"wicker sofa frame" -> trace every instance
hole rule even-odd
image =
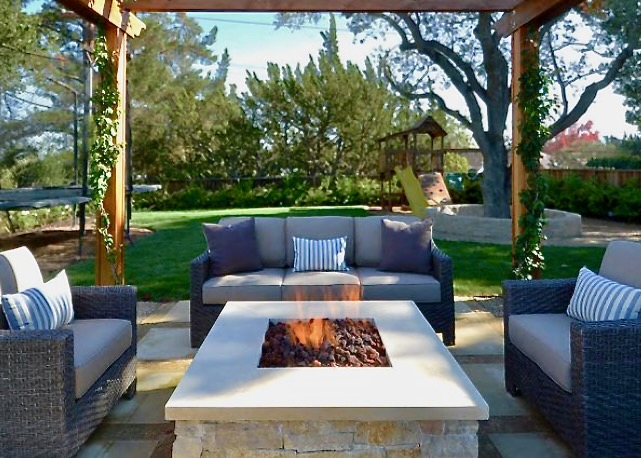
[[[630,320],[603,322],[588,322],[572,321],[570,328],[571,366],[571,394],[562,389],[510,341],[508,329],[510,315],[527,314],[564,313],[575,288],[576,279],[524,281],[509,280],[503,283],[504,302],[505,356],[505,383],[507,391],[513,395],[522,395],[537,407],[559,434],[571,447],[577,457],[641,457],[641,383],[640,379],[641,343],[641,322]]]
[[[416,303],[419,309],[437,333],[442,333],[445,345],[455,345],[455,323],[453,281],[453,271],[451,258],[444,253],[432,241],[432,275],[440,282],[441,296],[441,301],[432,303]],[[210,266],[210,257],[208,251],[204,251],[191,262],[190,271],[190,323],[191,347],[199,347],[223,309],[224,304],[204,304],[202,293],[203,284],[209,278]]]
[[[127,398],[133,397],[136,391],[136,289],[131,286],[97,286],[93,287],[71,287],[75,319],[115,318],[129,320],[132,324],[132,344],[103,374],[80,399],[75,399],[74,354],[74,338],[71,330],[33,331],[20,331],[0,330],[0,405],[4,414],[0,417],[0,454],[4,457],[72,457],[123,395]]]

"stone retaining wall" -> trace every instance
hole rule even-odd
[[[323,458],[353,457],[364,458],[473,458],[478,457],[477,421],[389,421],[369,422],[347,421],[292,421],[288,422],[270,421],[220,422],[176,421],[175,431],[176,437],[173,448],[173,458],[281,458],[290,457]]]

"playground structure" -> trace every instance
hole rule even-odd
[[[420,218],[425,217],[425,206],[452,202],[443,179],[444,163],[444,137],[448,134],[431,116],[427,116],[408,129],[388,135],[378,140],[380,149],[379,160],[379,177],[381,188],[381,207],[385,210],[391,210],[393,206],[409,203],[413,213]],[[429,144],[419,143],[419,135],[429,135]],[[400,192],[394,181],[394,176],[398,179],[404,192]],[[435,142],[440,138],[440,148],[435,150]]]

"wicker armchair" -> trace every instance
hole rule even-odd
[[[565,313],[576,284],[576,278],[563,280],[507,281],[503,282],[505,341],[505,382],[507,391],[513,395],[522,395],[534,404],[579,457],[641,457],[641,321],[635,320],[584,322],[568,318]],[[531,350],[514,344],[510,326],[512,316],[529,314],[535,319],[543,319],[568,320],[569,336],[562,337],[570,348],[570,390],[565,389],[525,353]],[[600,275],[638,288],[641,281],[641,244],[629,242],[612,242],[608,247],[601,266]]]
[[[74,363],[74,331],[66,329],[43,331],[9,331],[4,315],[0,312],[0,408],[3,414],[0,420],[0,454],[4,457],[72,457],[123,395],[131,399],[136,392],[136,289],[130,286],[71,287],[76,322],[107,318],[126,320],[131,323],[131,344],[78,399]],[[11,277],[7,275],[6,253],[0,253],[0,285],[3,293],[11,293]],[[37,284],[40,274],[39,270],[30,277],[16,276],[13,287],[18,291]],[[23,274],[36,263],[28,259],[17,270]],[[21,257],[32,256],[25,247],[11,252],[19,251]]]

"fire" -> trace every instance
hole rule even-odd
[[[354,285],[344,285],[341,290],[337,293],[332,288],[328,288],[323,292],[322,297],[310,297],[309,293],[303,288],[297,289],[294,295],[296,303],[298,301],[298,312],[299,320],[288,323],[291,330],[291,339],[293,343],[300,343],[304,346],[318,350],[325,343],[331,345],[335,345],[335,338],[330,323],[322,318],[312,318],[308,320],[302,320],[303,315],[304,302],[312,300],[330,301],[356,301],[360,300],[362,296],[360,286]]]

